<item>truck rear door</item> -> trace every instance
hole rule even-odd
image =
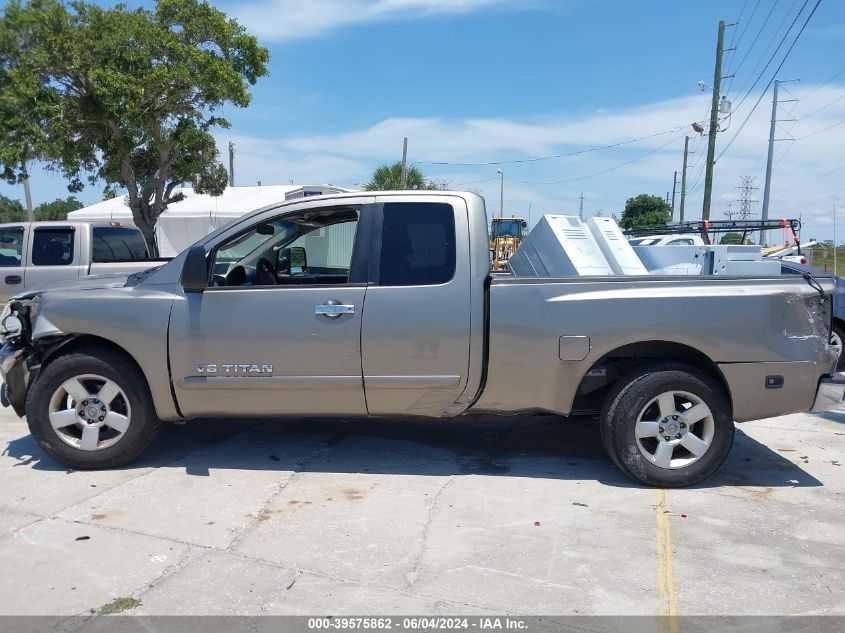
[[[470,361],[471,318],[473,289],[470,282],[468,213],[465,201],[459,197],[441,196],[416,197],[382,196],[376,199],[375,236],[370,263],[370,275],[362,326],[362,364],[368,412],[372,415],[398,414],[440,416],[455,405],[467,387]]]

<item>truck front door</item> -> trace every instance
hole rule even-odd
[[[24,287],[26,254],[25,250],[26,242],[25,237],[26,233],[23,226],[5,226],[0,229],[0,304],[5,303],[12,296],[21,291]]]
[[[60,286],[61,281],[77,278],[87,274],[87,261],[83,265],[82,248],[82,237],[75,226],[44,225],[32,225],[29,236],[26,278],[27,288]]]
[[[361,367],[360,338],[362,311],[365,297],[372,205],[360,200],[335,206],[303,205],[306,209],[274,217],[268,211],[263,220],[226,237],[211,251],[211,286],[201,293],[188,293],[174,304],[169,333],[171,371],[176,398],[183,416],[300,414],[321,415],[366,415]]]

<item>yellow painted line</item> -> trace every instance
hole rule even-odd
[[[668,616],[668,633],[677,633],[677,626],[675,618],[677,612],[677,607],[674,592],[673,577],[671,531],[669,508],[668,493],[665,489],[657,489],[656,520],[657,579],[659,599],[661,606],[661,615]]]

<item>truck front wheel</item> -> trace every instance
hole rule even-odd
[[[735,429],[728,400],[722,388],[715,380],[694,368],[666,363],[643,368],[620,380],[608,396],[601,418],[602,441],[611,459],[627,475],[638,482],[661,487],[683,487],[702,481],[718,469],[728,455],[734,439]]]
[[[121,466],[137,458],[154,440],[160,424],[153,410],[148,387],[139,369],[121,354],[106,350],[91,349],[72,353],[57,359],[44,369],[30,390],[27,401],[27,419],[30,430],[44,452],[65,466],[75,469],[100,469]]]

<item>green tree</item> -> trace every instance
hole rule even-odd
[[[367,191],[374,191],[397,190],[401,189],[401,162],[399,161],[390,165],[382,165],[375,170],[370,180],[365,187]],[[410,166],[407,171],[407,184],[406,189],[413,190],[435,190],[439,188],[437,184],[433,181],[427,180],[421,170],[416,167]]]
[[[24,207],[18,200],[14,200],[0,194],[0,223],[20,222],[26,220],[26,213]]]
[[[45,122],[37,127],[48,141],[39,147],[40,154],[71,181],[70,191],[80,191],[85,180],[126,189],[134,223],[141,230],[153,253],[157,252],[154,237],[155,222],[169,204],[182,198],[174,190],[182,182],[192,182],[196,192],[220,196],[228,181],[210,129],[230,126],[219,114],[224,106],[246,107],[251,99],[250,86],[267,73],[268,52],[236,22],[202,0],[158,0],[154,9],[128,9],[124,4],[102,7],[80,1],[63,3],[58,0],[10,0],[0,25],[0,47],[14,51],[7,73],[30,74],[37,79],[32,89],[45,93],[47,105],[53,108]]]
[[[719,242],[721,245],[740,245],[744,244],[753,246],[754,242],[750,236],[746,236],[745,240],[743,243],[742,233],[736,232],[728,232],[723,235]]]
[[[70,196],[65,199],[57,199],[48,203],[43,203],[35,208],[34,212],[34,216],[37,221],[57,221],[66,220],[68,213],[84,207],[83,203],[73,196]]]
[[[633,198],[629,198],[626,202],[625,208],[619,225],[624,229],[647,229],[667,225],[671,220],[671,206],[660,196],[641,194]]]
[[[0,178],[11,184],[19,184],[28,180],[27,166],[31,161],[46,158],[51,152],[52,145],[45,131],[51,116],[56,110],[53,91],[41,84],[29,61],[28,52],[36,47],[37,26],[33,21],[35,17],[34,12],[23,12],[17,4],[12,3],[7,6],[0,24]]]

